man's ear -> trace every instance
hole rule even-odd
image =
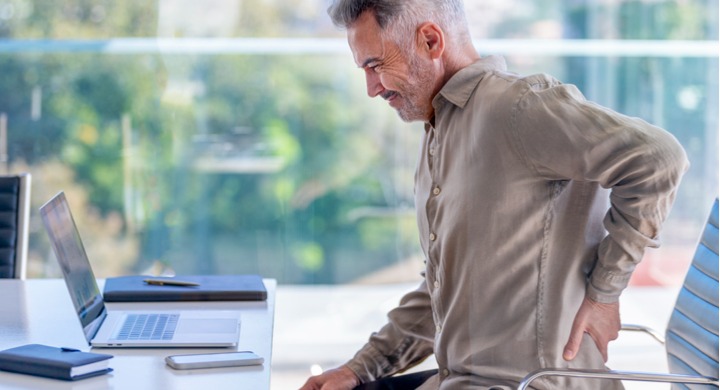
[[[443,31],[437,24],[430,22],[424,22],[417,28],[417,34],[418,46],[420,50],[428,53],[432,60],[439,59],[443,54],[445,47],[445,39]]]

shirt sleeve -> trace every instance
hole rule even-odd
[[[604,225],[609,235],[599,244],[597,262],[590,277],[587,289],[588,298],[605,303],[615,302],[628,283],[632,272],[642,257],[646,246],[658,247],[660,230],[674,200],[677,186],[689,165],[685,152],[671,134],[640,119],[625,116],[586,100],[575,86],[561,84],[545,75],[534,83],[530,83],[513,108],[511,127],[519,152],[529,167],[542,177],[552,180],[593,181],[610,190],[610,207],[604,219]]]
[[[364,383],[399,372],[418,364],[433,353],[434,328],[429,296],[424,280],[417,289],[406,294],[401,300],[399,306],[388,313],[389,322],[377,332],[372,334],[367,344],[346,364],[360,379]]]

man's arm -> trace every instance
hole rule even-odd
[[[583,332],[589,334],[607,361],[607,343],[617,337],[620,326],[618,298],[627,285],[635,267],[642,257],[646,246],[657,247],[659,232],[674,200],[677,187],[689,164],[685,153],[675,138],[665,131],[637,118],[628,117],[587,101],[574,86],[560,84],[546,77],[535,85],[529,85],[528,91],[517,106],[513,117],[516,142],[529,167],[549,180],[572,180],[598,182],[602,187],[611,189],[609,209],[603,222],[608,234],[599,245],[596,264],[589,278],[585,298],[575,318],[564,355],[565,359],[572,359],[578,351]]]
[[[401,300],[399,306],[389,312],[388,317],[390,321],[377,332],[372,334],[367,344],[361,348],[352,359],[342,366],[309,379],[301,390],[338,389],[351,389],[357,385],[390,375],[416,365],[433,353],[434,334],[435,330],[430,305],[430,300],[424,280],[418,288],[406,294]]]

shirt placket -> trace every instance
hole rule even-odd
[[[427,281],[429,287],[432,300],[433,317],[436,325],[436,341],[442,332],[444,319],[440,290],[442,285],[440,259],[440,234],[442,233],[437,225],[437,215],[439,211],[439,204],[442,193],[442,189],[439,180],[438,170],[440,155],[440,145],[437,128],[430,127],[428,137],[427,154],[428,170],[430,174],[430,189],[426,205],[426,211],[428,231],[426,232],[428,245],[427,253],[429,266],[428,268]],[[442,377],[446,377],[449,373],[445,366],[444,357],[444,353],[436,353]]]

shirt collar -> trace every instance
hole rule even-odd
[[[504,58],[500,56],[489,56],[483,58],[472,64],[462,69],[452,76],[441,89],[439,93],[434,98],[432,104],[437,112],[442,105],[441,98],[463,109],[476,87],[483,77],[485,73],[497,70],[506,72],[507,66]]]

